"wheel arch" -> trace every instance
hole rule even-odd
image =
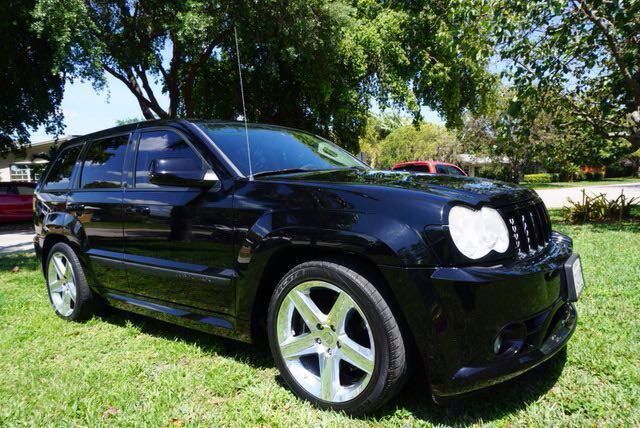
[[[250,317],[251,338],[253,342],[262,345],[267,344],[266,324],[270,299],[278,283],[287,272],[299,264],[315,260],[337,263],[347,267],[369,280],[385,299],[397,321],[404,339],[410,366],[414,366],[419,359],[417,344],[398,301],[382,272],[374,261],[362,253],[348,252],[333,248],[326,248],[314,246],[292,245],[274,251],[270,256],[260,278],[251,310]]]

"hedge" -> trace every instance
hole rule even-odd
[[[527,183],[550,183],[554,181],[558,181],[558,174],[554,173],[555,174],[547,173],[540,173],[536,174],[524,174],[524,181]]]

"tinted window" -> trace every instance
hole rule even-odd
[[[395,169],[398,170],[404,171],[419,172],[424,172],[428,174],[429,170],[428,166],[424,165],[406,165]]]
[[[451,166],[447,166],[448,172],[448,174],[453,175],[464,175],[458,168]]]
[[[34,188],[29,186],[22,186],[18,185],[17,188],[17,192],[21,195],[33,195],[34,193]]]
[[[86,153],[82,169],[81,188],[116,188],[120,187],[122,179],[122,168],[128,140],[128,135],[124,135],[91,142]]]
[[[158,186],[149,182],[149,174],[152,162],[157,159],[178,158],[194,159],[200,163],[202,160],[190,145],[179,135],[170,131],[153,131],[142,133],[138,148],[136,163],[136,188],[154,188]]]
[[[47,176],[46,182],[44,187],[48,190],[65,190],[69,188],[74,165],[80,152],[81,146],[75,146],[66,150],[58,157]]]
[[[0,195],[16,195],[17,193],[16,187],[8,183],[0,183]]]
[[[251,156],[252,172],[256,173],[286,169],[302,168],[307,169],[330,169],[355,167],[366,168],[364,164],[360,162],[344,150],[329,142],[310,134],[304,132],[285,129],[275,129],[274,128],[254,128],[249,130],[249,137]],[[230,125],[198,124],[242,173],[248,175],[249,171],[245,127],[237,125]]]
[[[455,167],[448,165],[436,165],[436,171],[438,174],[459,175],[463,175],[460,170]]]

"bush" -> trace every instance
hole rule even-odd
[[[633,163],[625,159],[616,162],[611,164],[606,167],[606,172],[605,174],[607,178],[612,178],[629,177],[634,175],[634,168]]]
[[[587,179],[587,176],[583,171],[579,170],[574,173],[574,180],[577,181],[583,181]]]
[[[571,223],[601,222],[611,220],[617,220],[621,221],[630,217],[632,208],[638,205],[638,198],[627,198],[623,192],[615,199],[608,200],[605,194],[600,194],[591,196],[587,195],[584,189],[582,191],[582,200],[577,202],[569,199],[569,206],[563,209],[563,216],[565,220]]]
[[[540,173],[536,174],[525,174],[524,177],[524,181],[527,183],[550,183],[555,180],[554,179],[554,175],[558,176],[556,175],[558,174],[543,173]],[[557,177],[556,180],[557,182]]]

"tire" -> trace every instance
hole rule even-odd
[[[54,245],[48,253],[45,271],[49,300],[55,312],[60,318],[71,321],[83,321],[88,319],[94,314],[96,303],[88,284],[81,264],[75,252],[67,243],[60,242]],[[65,296],[70,297],[67,306]]]
[[[407,361],[404,341],[398,324],[388,304],[373,284],[359,273],[346,266],[330,261],[310,261],[296,266],[285,275],[274,290],[268,310],[268,338],[273,357],[282,376],[292,390],[300,397],[323,409],[331,409],[357,415],[372,412],[392,398],[404,384],[407,370]],[[316,320],[320,321],[316,326],[310,325]]]

